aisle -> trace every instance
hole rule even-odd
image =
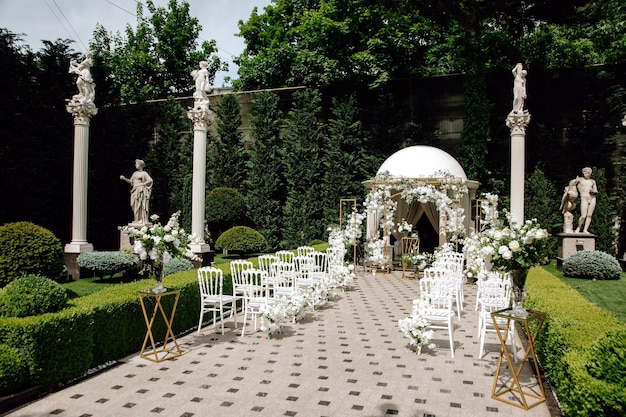
[[[352,289],[317,311],[309,312],[301,322],[284,326],[280,338],[269,340],[264,332],[248,333],[242,338],[229,319],[223,336],[207,325],[198,336],[195,332],[179,339],[183,354],[180,358],[155,364],[134,355],[125,359],[122,364],[8,414],[12,417],[48,416],[165,416],[172,417],[211,416],[356,416],[365,417],[393,415],[411,417],[478,416],[551,417],[546,403],[525,411],[490,398],[498,346],[494,334],[488,338],[484,359],[478,359],[477,314],[474,310],[475,286],[466,285],[466,307],[460,322],[455,318],[455,359],[450,357],[446,332],[439,331],[436,336],[437,350],[424,350],[419,357],[406,345],[408,341],[398,329],[396,321],[409,315],[413,299],[419,288],[417,280],[401,279],[401,271],[388,274],[358,274]]]

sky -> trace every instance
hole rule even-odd
[[[126,26],[136,27],[136,10],[137,0],[0,0],[0,28],[5,28],[13,33],[21,35],[24,44],[29,45],[35,52],[43,47],[41,40],[71,39],[75,41],[73,47],[76,51],[85,52],[98,22],[103,25],[107,31],[125,33]],[[214,84],[217,88],[224,86],[224,76],[237,77],[237,67],[232,61],[232,57],[240,54],[244,48],[243,39],[235,35],[239,30],[237,25],[240,20],[247,21],[254,7],[258,7],[260,14],[266,5],[270,4],[272,0],[186,0],[190,7],[190,15],[198,19],[202,28],[199,41],[215,39],[220,57],[229,63],[229,72],[217,72]],[[152,0],[157,7],[166,7],[170,0]],[[147,7],[144,7],[144,15],[148,15]]]

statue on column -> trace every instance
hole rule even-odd
[[[194,80],[195,84],[195,90],[193,94],[194,100],[194,107],[208,108],[209,103],[208,94],[214,89],[210,84],[209,79],[208,62],[203,60],[199,62],[200,69],[196,70],[192,70],[191,74]]]
[[[69,72],[77,75],[76,83],[79,93],[73,96],[72,101],[80,103],[93,103],[95,96],[95,84],[91,73],[92,59],[92,52],[88,50],[83,61],[79,62],[73,59],[70,61]]]
[[[573,219],[574,217],[573,212],[576,207],[578,196],[578,188],[577,190],[578,179],[574,179],[569,182],[568,186],[565,187],[563,196],[561,202],[560,209],[564,217],[564,233],[573,233]]]
[[[122,175],[119,178],[132,186],[130,196],[130,204],[134,214],[133,224],[145,224],[149,223],[149,202],[153,181],[149,174],[144,171],[145,165],[144,161],[136,158],[135,163],[136,170],[129,179]]]
[[[512,113],[516,114],[520,114],[524,113],[524,101],[527,97],[526,88],[526,79],[527,71],[523,69],[522,63],[517,63],[513,69],[512,68],[512,73],[514,77],[513,96],[513,106]]]
[[[582,169],[583,177],[577,177],[577,188],[581,202],[581,214],[576,231],[578,233],[582,231],[582,233],[590,233],[588,231],[596,205],[596,197],[598,193],[596,181],[591,178],[592,170],[589,166]]]

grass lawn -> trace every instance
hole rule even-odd
[[[74,298],[84,296],[89,294],[120,283],[129,282],[137,278],[125,279],[117,275],[113,276],[114,277],[101,279],[97,277],[82,278],[78,280],[61,284],[69,291],[70,298]],[[235,259],[239,259],[239,257],[235,255],[229,255],[225,256],[221,253],[216,253],[214,260],[215,264],[227,263]],[[258,254],[253,254],[249,255],[246,255],[246,258],[251,257],[258,256]]]
[[[626,323],[626,304],[624,301],[626,297],[626,273],[622,272],[620,280],[596,280],[576,278],[564,277],[561,271],[557,269],[555,259],[548,265],[544,266],[545,270],[556,276],[564,282],[579,292],[585,298],[600,307],[611,312],[621,321]]]

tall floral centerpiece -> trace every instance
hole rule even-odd
[[[513,285],[513,305],[512,314],[523,317],[527,314],[522,306],[525,296],[525,285],[528,272],[531,267],[547,263],[549,259],[549,233],[539,225],[536,219],[528,220],[521,224],[514,220],[510,213],[505,211],[503,218],[499,218],[481,233],[466,240],[466,244],[482,257],[485,263],[498,270],[508,272]]]
[[[180,210],[171,216],[167,224],[163,225],[158,221],[159,216],[154,214],[149,218],[152,222],[141,227],[125,226],[118,228],[132,238],[134,251],[143,262],[143,267],[142,272],[156,280],[156,286],[152,290],[153,293],[162,293],[167,290],[163,286],[163,275],[164,259],[167,255],[172,258],[177,258],[186,257],[193,260],[199,259],[189,248],[189,243],[195,243],[198,239],[193,235],[186,234],[184,229],[180,227],[179,220]]]

